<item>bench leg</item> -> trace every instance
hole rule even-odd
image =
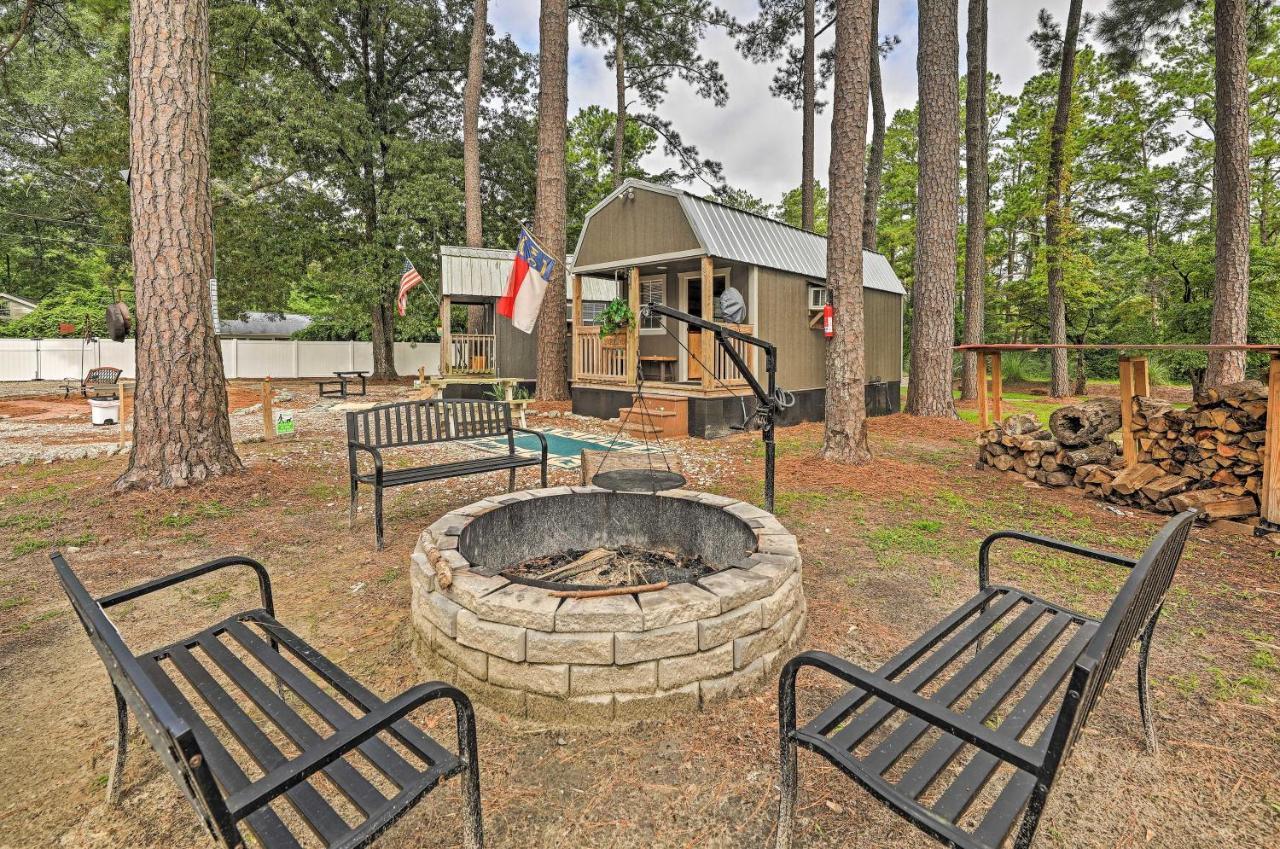
[[[1158,607],[1151,617],[1140,638],[1141,644],[1138,663],[1138,691],[1140,711],[1144,729],[1145,740],[1149,754],[1158,757],[1158,742],[1152,714],[1151,696],[1149,690],[1148,674],[1149,652],[1156,625],[1162,609]]]
[[[777,824],[777,849],[792,849],[795,811],[798,791],[798,767],[797,746],[793,737],[796,726],[796,698],[795,687],[798,668],[787,666],[782,671],[779,682],[779,701],[778,705],[780,750],[780,797]]]
[[[114,760],[107,784],[107,806],[113,808],[118,806],[122,789],[123,773],[127,751],[128,717],[128,710],[127,705],[118,689],[113,684],[112,688],[116,707],[116,739]]]
[[[547,461],[544,456],[540,467],[541,473],[541,487],[545,489],[548,487],[547,472]]]
[[[474,714],[470,706],[458,703],[456,707],[459,744],[459,752],[467,761],[467,768],[462,777],[462,792],[465,810],[462,819],[462,841],[463,849],[482,849],[484,841],[479,772],[479,759]]]
[[[516,468],[509,469],[509,477],[508,492],[512,492],[515,490],[516,482]]]
[[[353,529],[356,520],[357,508],[358,482],[353,478],[350,482],[349,524],[349,529]]]
[[[376,550],[382,550],[384,545],[383,538],[383,487],[374,486],[375,508]]]

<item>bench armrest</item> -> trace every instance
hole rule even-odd
[[[357,451],[364,451],[368,453],[372,456],[375,467],[375,478],[381,479],[383,472],[383,461],[381,453],[379,449],[369,445],[352,441],[349,441],[348,446],[350,466],[350,475],[354,479],[358,471],[357,467],[356,454]]]
[[[520,427],[512,426],[511,429],[514,432],[519,432],[532,435],[537,438],[541,445],[542,458],[545,461],[548,455],[548,444],[544,435],[537,431]]]
[[[1042,536],[1016,531],[1001,531],[989,535],[981,545],[979,553],[979,579],[980,589],[984,590],[989,587],[990,579],[989,553],[992,546],[999,540],[1010,539],[1024,542],[1132,569],[1137,563],[1136,559],[1125,556],[1086,547]]]
[[[236,566],[245,566],[251,568],[257,575],[262,603],[262,608],[269,614],[274,616],[273,599],[269,575],[263,565],[252,558],[237,555],[219,558],[187,569],[100,597],[96,601],[105,609],[210,573],[225,568]]]
[[[454,687],[441,681],[417,685],[372,710],[297,757],[282,764],[228,797],[227,805],[233,818],[239,821],[385,730],[421,706],[436,699],[447,698],[454,702],[460,725],[470,719],[464,720],[464,711],[469,717],[471,709],[467,696]],[[467,758],[467,753],[460,753],[460,757]]]
[[[803,665],[814,667],[867,691],[900,709],[1031,774],[1039,774],[1043,766],[1042,753],[965,715],[959,714],[926,699],[910,689],[827,652],[807,651],[789,661],[783,673],[783,681],[794,687],[795,676]]]

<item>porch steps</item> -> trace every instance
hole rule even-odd
[[[633,397],[632,406],[619,409],[619,420],[623,422],[622,428],[640,438],[655,439],[670,439],[687,437],[689,432],[688,415],[688,398],[644,393],[642,399],[639,393]]]

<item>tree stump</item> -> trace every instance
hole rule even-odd
[[[1121,413],[1119,400],[1102,398],[1075,405],[1068,405],[1057,409],[1050,415],[1049,428],[1054,437],[1066,447],[1083,447],[1101,442],[1121,427]]]

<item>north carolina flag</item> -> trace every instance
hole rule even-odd
[[[548,283],[556,272],[556,261],[523,226],[509,277],[505,295],[498,300],[497,313],[510,319],[514,327],[526,333],[532,333]]]

